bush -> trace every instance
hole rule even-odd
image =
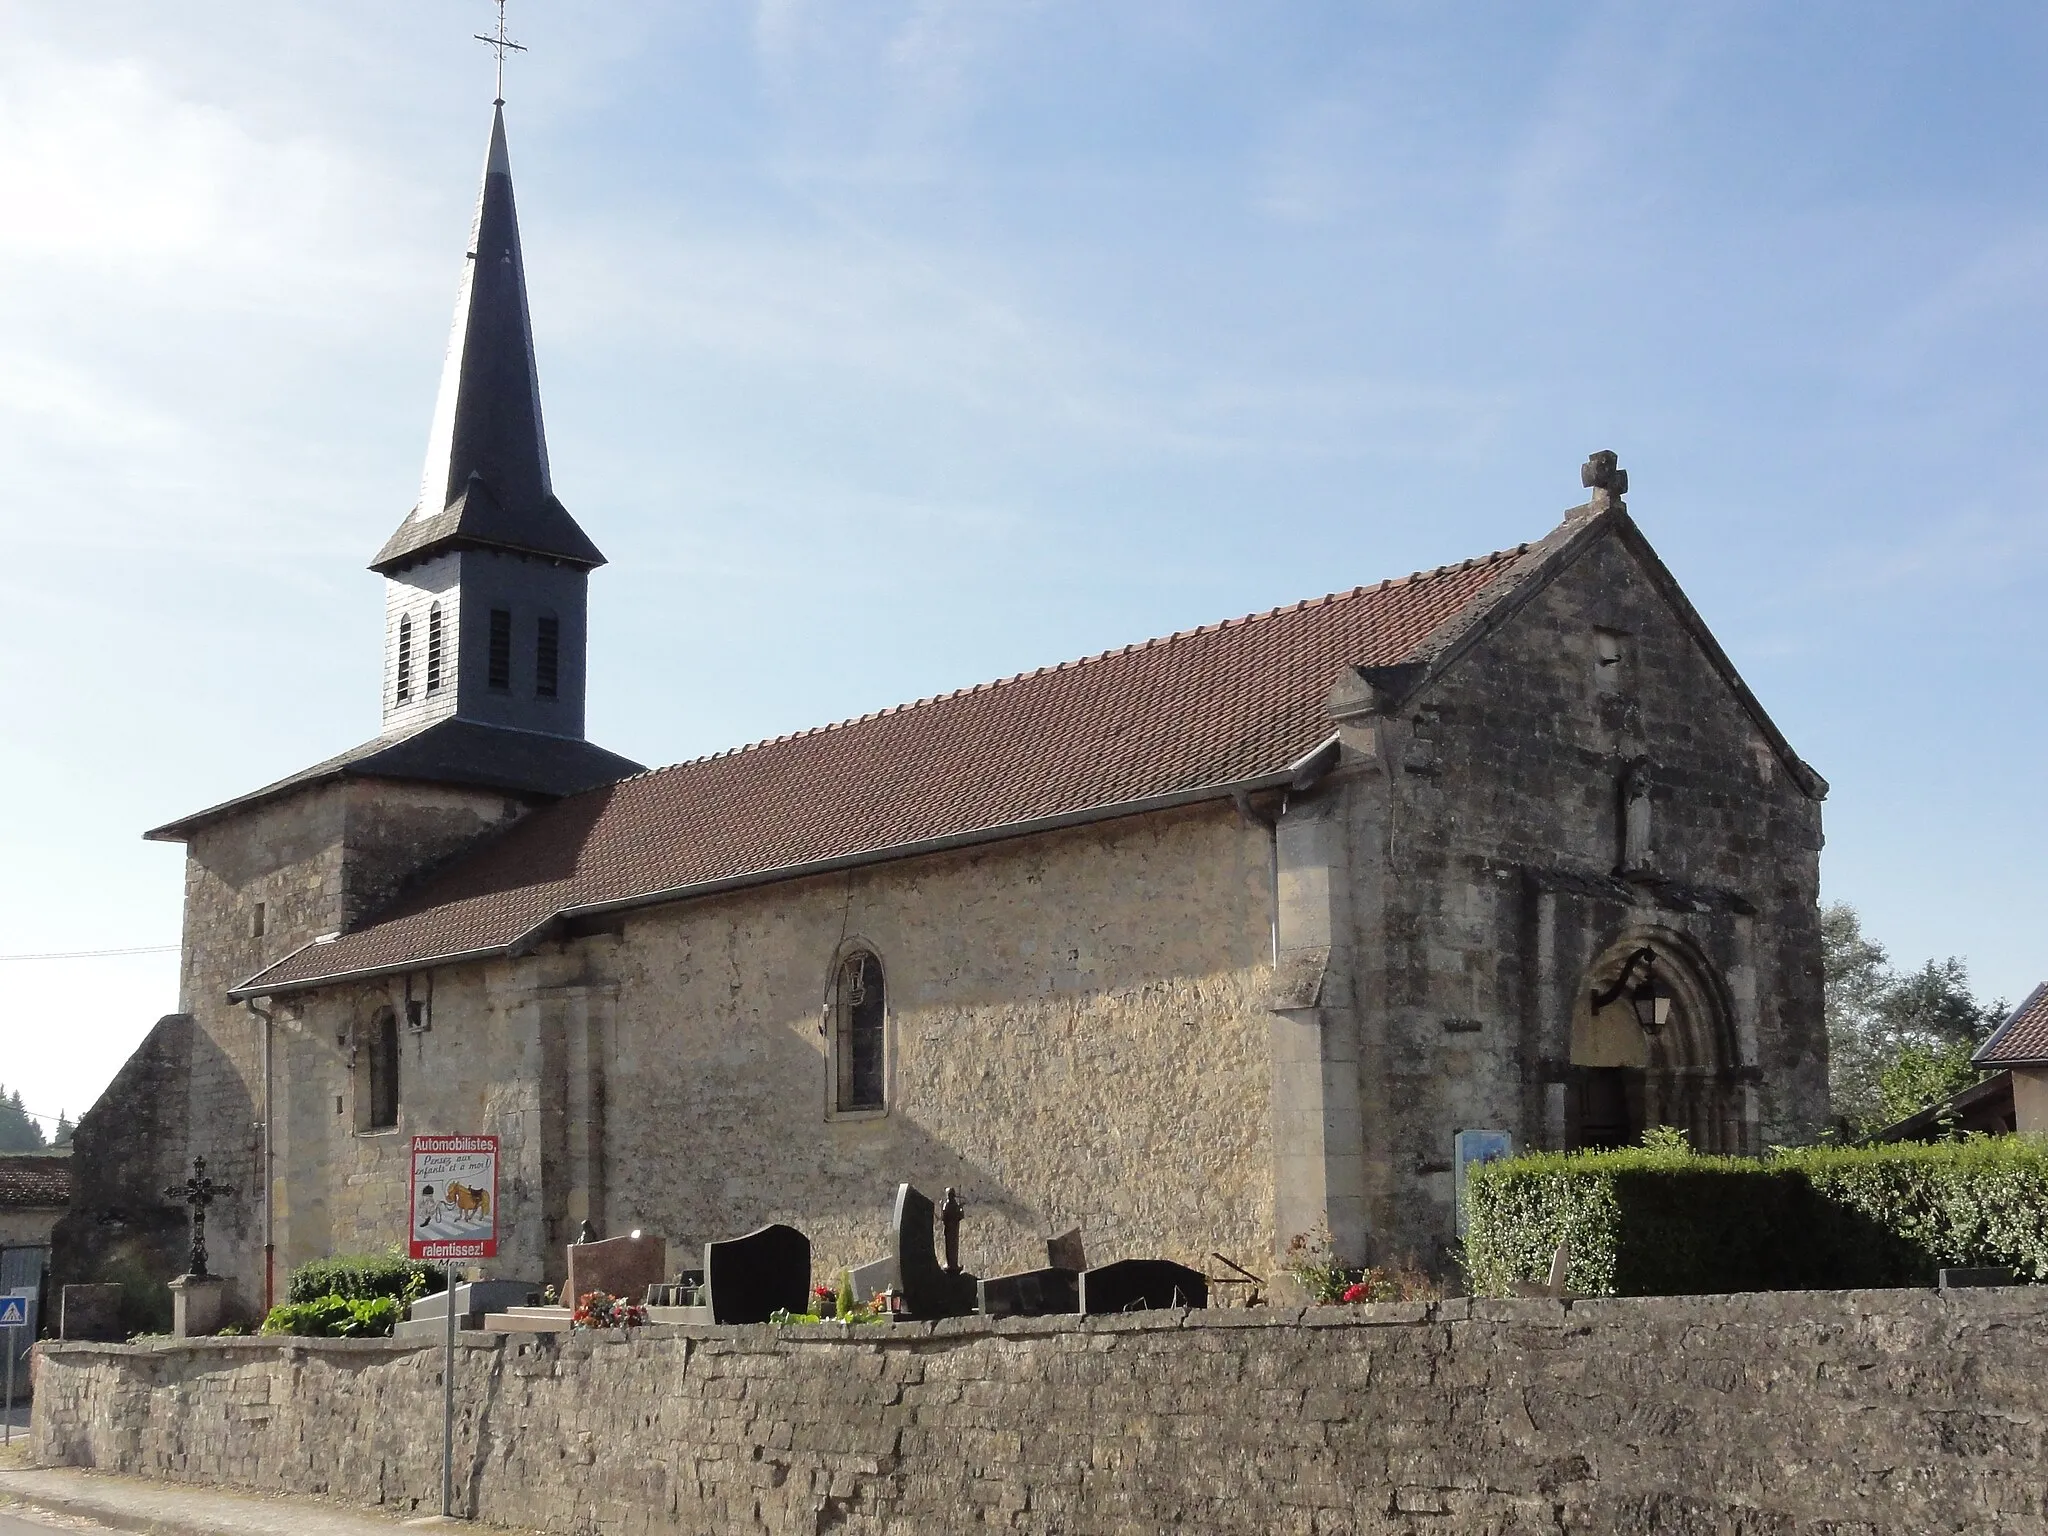
[[[338,1295],[328,1295],[305,1301],[288,1302],[274,1307],[260,1327],[264,1335],[290,1335],[306,1337],[367,1337],[390,1336],[402,1312],[401,1302],[392,1295],[353,1299]]]
[[[1488,1163],[1469,1172],[1465,1266],[1474,1295],[1509,1296],[1520,1282],[1545,1280],[1558,1241],[1569,1239],[1567,1289],[1578,1295],[1645,1295],[1932,1285],[1939,1267],[1998,1266],[2033,1280],[2048,1280],[2048,1142],[2029,1137],[1973,1137],[1956,1143],[1791,1149],[1760,1159],[1694,1156],[1670,1144],[1608,1152],[1534,1154]]]
[[[405,1303],[421,1295],[438,1293],[445,1287],[445,1273],[440,1267],[402,1257],[396,1251],[379,1254],[343,1255],[309,1262],[293,1270],[287,1283],[287,1302],[308,1303],[327,1297],[367,1300],[386,1296]]]

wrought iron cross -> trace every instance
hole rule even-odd
[[[509,39],[506,29],[506,0],[497,0],[498,19],[495,34],[472,34],[477,40],[485,42],[496,53],[496,80],[495,105],[504,105],[503,89],[505,57],[508,51],[527,51],[524,46]]]
[[[166,1197],[186,1203],[191,1209],[191,1244],[188,1259],[188,1273],[194,1276],[206,1276],[208,1259],[205,1241],[205,1216],[207,1207],[218,1198],[234,1196],[238,1191],[232,1186],[217,1183],[205,1174],[205,1158],[194,1158],[194,1175],[183,1184],[169,1187],[165,1192]]]

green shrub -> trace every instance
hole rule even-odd
[[[407,1302],[425,1294],[439,1293],[445,1286],[445,1273],[440,1267],[402,1257],[396,1253],[344,1255],[309,1262],[293,1270],[287,1284],[287,1301],[300,1304],[331,1296],[357,1300],[388,1297]]]
[[[401,1302],[392,1295],[353,1299],[338,1295],[328,1295],[305,1301],[289,1302],[274,1307],[260,1327],[264,1335],[290,1335],[306,1337],[363,1337],[390,1336],[402,1312]]]
[[[1567,1286],[1576,1295],[1658,1295],[1794,1289],[1873,1288],[1932,1285],[1939,1267],[1999,1266],[2032,1280],[2048,1280],[2048,1142],[2028,1137],[1973,1137],[1956,1143],[1791,1149],[1760,1159],[1695,1156],[1669,1144],[1607,1152],[1533,1154],[1486,1164],[1469,1172],[1465,1266],[1474,1295],[1512,1296],[1519,1282],[1545,1279],[1558,1241],[1569,1239]]]

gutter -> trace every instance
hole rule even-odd
[[[264,984],[258,975],[227,991],[231,1001],[280,996],[349,981],[360,981],[481,959],[514,958],[533,952],[563,922],[687,900],[865,866],[971,847],[1220,799],[1235,800],[1263,789],[1308,789],[1335,767],[1341,753],[1336,733],[1283,768],[1238,781],[1207,786],[802,863],[560,908],[505,943],[333,972],[283,983]]]

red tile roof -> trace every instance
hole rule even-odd
[[[1978,1066],[2000,1068],[2021,1065],[2048,1064],[2048,982],[2037,987],[1979,1049],[1973,1059]]]
[[[61,1208],[69,1204],[71,1177],[68,1155],[0,1154],[0,1208],[31,1209]]]
[[[445,870],[366,927],[299,951],[234,990],[241,997],[371,970],[393,969],[505,948],[569,909],[768,878],[1029,824],[1241,783],[1286,768],[1325,742],[1334,729],[1325,698],[1344,668],[1410,661],[1461,628],[1452,623],[1507,572],[1538,557],[1539,544],[1159,639],[636,776],[551,804]]]

